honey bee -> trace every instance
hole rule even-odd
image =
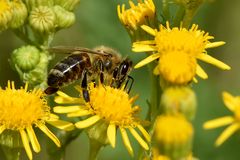
[[[66,53],[71,54],[66,57],[54,66],[50,71],[48,75],[47,81],[48,87],[44,92],[49,95],[54,93],[58,91],[61,87],[69,84],[76,81],[76,80],[80,80],[84,99],[87,103],[89,100],[89,94],[87,90],[87,86],[90,81],[97,83],[96,80],[100,83],[112,86],[118,88],[125,82],[125,88],[131,79],[130,87],[128,89],[130,92],[132,85],[133,81],[132,77],[128,75],[132,67],[132,61],[127,58],[122,58],[120,54],[116,51],[111,48],[103,46],[100,46],[93,49],[82,48],[78,47],[65,47],[54,47],[49,49],[50,52],[57,53]]]

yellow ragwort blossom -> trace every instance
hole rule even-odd
[[[180,158],[188,156],[191,152],[192,141],[193,133],[193,128],[190,122],[188,122],[182,114],[165,114],[167,115],[162,115],[157,117],[154,128],[153,141],[154,142],[153,147],[157,148],[160,152],[160,154],[170,157],[170,159],[180,159]]]
[[[37,127],[43,132],[60,148],[60,142],[56,136],[47,128],[46,123],[48,123],[58,128],[66,130],[70,130],[74,128],[74,125],[68,122],[63,121],[58,119],[58,116],[51,113],[50,108],[47,104],[43,91],[39,89],[35,89],[31,91],[28,91],[28,84],[26,84],[24,88],[16,89],[15,88],[14,82],[8,81],[8,86],[4,89],[0,89],[0,134],[2,134],[8,130],[15,131],[19,133],[21,137],[23,145],[26,151],[28,158],[31,160],[33,159],[31,148],[29,142],[35,152],[40,152],[40,145],[38,141],[33,127]]]
[[[69,106],[58,106],[54,107],[54,111],[58,113],[67,113],[67,117],[83,117],[87,116],[89,117],[76,123],[75,126],[80,129],[86,128],[92,126],[98,122],[102,121],[108,126],[106,132],[109,142],[114,149],[116,142],[116,132],[118,128],[122,136],[123,142],[129,153],[133,156],[133,150],[127,134],[127,129],[145,150],[149,149],[147,142],[151,141],[150,140],[150,136],[146,131],[141,124],[139,119],[134,115],[140,110],[139,106],[132,106],[137,97],[130,98],[127,92],[124,91],[124,89],[119,89],[108,86],[99,85],[95,86],[92,84],[88,86],[90,99],[89,103],[84,102],[81,96],[78,98],[71,97],[62,92],[57,92],[58,96],[55,98],[55,102],[61,104],[73,104]],[[137,129],[141,132],[145,139],[145,141],[136,130]],[[76,89],[81,93],[82,92],[80,86]]]
[[[238,130],[240,129],[240,96],[236,96],[236,97],[233,96],[227,92],[223,92],[223,100],[225,105],[230,111],[234,113],[234,115],[232,116],[226,116],[212,120],[205,122],[203,126],[206,129],[212,129],[220,127],[227,125],[229,125],[221,134],[217,139],[215,143],[216,146],[220,146],[223,143],[233,134]]]
[[[141,41],[133,43],[133,52],[153,52],[150,56],[138,63],[134,68],[138,68],[151,62],[157,59],[159,60],[158,63],[153,72],[157,75],[161,75],[166,81],[175,84],[186,84],[193,80],[198,81],[194,78],[196,74],[203,79],[207,79],[208,75],[204,71],[197,62],[197,60],[201,60],[205,62],[216,66],[224,70],[228,70],[231,68],[222,62],[208,55],[206,49],[210,48],[214,48],[222,45],[226,43],[222,41],[214,42],[208,41],[214,38],[214,37],[203,31],[198,29],[198,25],[193,24],[191,28],[187,29],[182,27],[175,27],[171,29],[168,22],[167,22],[165,27],[161,24],[158,30],[145,25],[141,28],[151,35],[154,36],[154,40]]]
[[[138,4],[136,6],[131,0],[129,1],[130,7],[130,9],[125,10],[125,4],[121,5],[123,6],[118,5],[117,9],[118,13],[118,16],[121,22],[127,29],[132,30],[137,30],[140,25],[147,24],[152,20],[154,19],[156,13],[155,12],[155,8],[154,4],[152,0],[144,0],[144,3],[142,0],[138,0]]]
[[[0,0],[0,31],[1,31],[7,28],[8,23],[11,21],[12,17],[12,10],[11,3],[7,0]]]

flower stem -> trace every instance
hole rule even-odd
[[[92,160],[97,160],[97,156],[99,152],[103,145],[99,142],[95,140],[90,138],[90,145],[89,158],[87,159]]]
[[[11,148],[6,146],[2,146],[2,149],[5,155],[6,159],[7,160],[20,160],[20,158],[21,148]]]

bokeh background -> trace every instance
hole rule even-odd
[[[192,23],[198,23],[200,27],[215,37],[215,40],[223,40],[227,44],[218,48],[209,50],[208,53],[223,61],[233,68],[229,71],[222,71],[208,64],[201,63],[201,66],[206,70],[209,75],[209,79],[205,80],[199,80],[199,84],[193,84],[193,88],[196,93],[198,101],[198,107],[196,117],[194,121],[195,134],[193,152],[195,156],[202,160],[240,160],[240,134],[237,132],[220,147],[214,147],[214,142],[219,134],[223,131],[223,128],[205,131],[202,127],[203,122],[207,120],[231,114],[223,105],[221,93],[224,91],[228,91],[234,95],[240,95],[240,65],[239,61],[240,55],[240,0],[217,0],[209,2],[203,4],[199,10]],[[128,56],[136,63],[144,57],[144,54],[131,53],[131,43],[127,33],[124,28],[120,23],[117,16],[116,5],[124,3],[128,3],[128,0],[82,0],[76,10],[77,20],[74,26],[70,28],[57,33],[52,45],[59,45],[82,46],[91,48],[100,45],[110,46],[122,53],[123,56]],[[10,31],[5,31],[0,34],[0,86],[4,87],[9,79],[16,81],[17,85],[21,85],[18,75],[10,67],[8,60],[12,51],[24,44]],[[144,67],[140,69],[134,70],[131,74],[135,80],[132,94],[137,94],[141,95],[137,102],[144,109],[140,116],[145,117],[147,106],[146,101],[149,97],[150,91],[150,86],[147,69],[148,68]],[[66,160],[82,160],[87,159],[88,151],[87,135],[83,134],[67,147]],[[116,150],[110,147],[106,147],[100,152],[99,159],[108,160],[116,160],[131,159],[123,145],[122,140],[118,137]],[[45,141],[43,137],[41,141],[42,149],[42,153],[34,156],[36,160],[46,160]],[[64,57],[63,55],[57,55],[55,59],[51,63],[51,67],[60,59]],[[136,153],[139,147],[132,141]],[[0,151],[0,160],[4,160],[2,153]]]

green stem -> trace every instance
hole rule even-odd
[[[2,149],[5,155],[6,159],[7,160],[20,160],[20,158],[21,148],[11,148],[6,146],[2,146]]]
[[[25,34],[22,28],[20,28],[12,30],[17,37],[18,37],[26,43],[28,44],[37,46],[37,44],[28,37],[28,34]]]
[[[97,160],[97,156],[100,150],[103,145],[97,141],[93,139],[90,139],[90,147],[89,156],[89,160]]]

